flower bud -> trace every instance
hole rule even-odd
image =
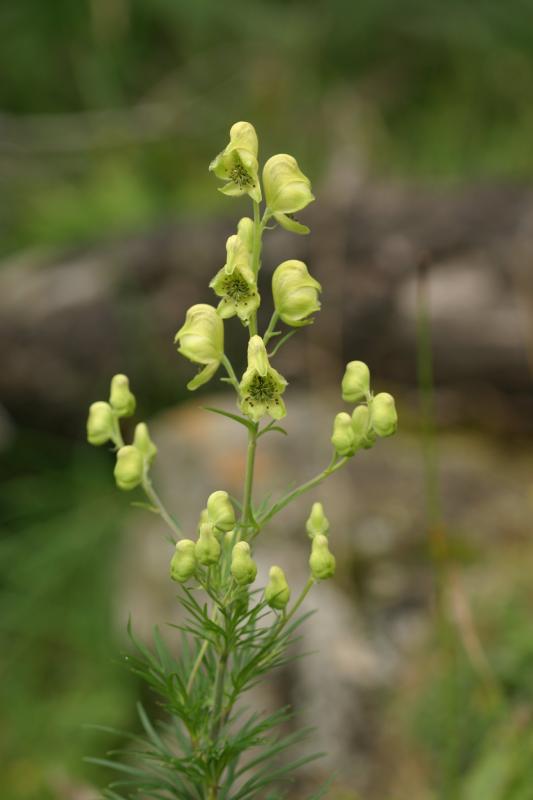
[[[272,289],[275,309],[282,321],[289,325],[297,327],[311,323],[311,315],[318,311],[321,306],[318,297],[321,287],[320,283],[311,277],[304,262],[296,260],[287,260],[278,266],[274,272],[272,280]]]
[[[355,450],[355,438],[350,415],[345,412],[340,412],[335,417],[334,422],[333,433],[331,439],[334,448],[339,456],[350,456],[354,454]]]
[[[371,413],[372,427],[376,434],[381,437],[385,437],[393,435],[396,431],[397,427],[397,415],[394,398],[389,393],[383,392],[374,396],[371,406]]]
[[[236,531],[234,530],[230,530],[225,533],[224,538],[224,545],[229,547],[233,547],[233,543],[234,545]]]
[[[323,535],[316,535],[312,541],[312,551],[309,560],[309,564],[312,576],[315,580],[323,580],[332,577],[335,572],[336,562],[335,557],[329,552],[328,539]]]
[[[257,567],[250,554],[250,547],[248,543],[241,541],[234,546],[232,551],[231,572],[232,576],[238,584],[243,586],[251,583],[255,580],[257,573]]]
[[[203,523],[206,523],[210,521],[209,518],[208,510],[209,509],[205,508],[201,511],[198,526],[198,533],[200,532],[200,528]]]
[[[127,417],[133,415],[136,405],[136,401],[134,396],[131,392],[129,386],[129,380],[127,376],[122,374],[117,374],[111,379],[110,396],[109,401],[115,412],[120,417]]]
[[[355,408],[352,414],[352,426],[354,433],[356,449],[362,448],[367,449],[372,447],[376,440],[376,435],[372,429],[370,423],[370,414],[368,406],[364,405],[360,405]]]
[[[329,521],[325,515],[322,503],[320,502],[313,503],[310,515],[306,522],[306,530],[310,538],[313,538],[317,535],[327,535],[330,527]]]
[[[208,499],[207,504],[208,519],[218,530],[226,532],[232,530],[235,525],[235,512],[232,504],[226,491],[219,490],[211,494]]]
[[[134,436],[133,445],[140,451],[149,466],[153,461],[157,453],[157,448],[151,439],[149,433],[146,423],[141,422],[136,425]]]
[[[126,445],[118,450],[114,471],[114,475],[118,488],[127,491],[134,490],[142,481],[144,470],[143,456],[136,446]]]
[[[220,545],[215,536],[212,523],[209,522],[201,524],[200,528],[199,537],[195,545],[195,553],[197,561],[201,564],[207,566],[214,564],[219,560],[221,550]]]
[[[248,217],[244,217],[239,220],[237,227],[237,235],[244,244],[248,253],[251,257],[253,252],[254,234],[254,224],[252,219]]]
[[[209,169],[219,178],[228,182],[219,190],[228,196],[239,196],[247,193],[255,202],[261,202],[262,197],[258,174],[258,141],[256,131],[250,123],[242,121],[234,124],[230,130],[230,141],[226,147],[210,164]]]
[[[178,351],[191,361],[206,366],[187,385],[188,390],[193,391],[211,379],[218,368],[224,353],[224,330],[222,320],[213,307],[207,304],[196,304],[188,309],[185,322],[175,336],[175,342],[179,342]]]
[[[370,374],[368,366],[363,361],[352,361],[347,364],[342,381],[342,397],[345,402],[354,403],[364,399],[368,396],[370,389]]]
[[[171,579],[177,582],[183,583],[189,579],[194,573],[196,568],[195,543],[191,540],[187,539],[183,539],[177,542],[175,552],[171,560],[170,569],[170,575]]]
[[[106,402],[102,401],[98,401],[91,404],[87,420],[87,438],[89,443],[96,446],[101,445],[113,438],[114,432],[114,416],[111,406]]]
[[[263,178],[267,208],[283,228],[296,233],[304,234],[309,232],[309,228],[299,223],[290,216],[294,213],[303,209],[315,199],[311,191],[311,185],[309,179],[301,172],[296,161],[292,156],[285,154],[279,154],[270,158],[266,163],[263,170]]]
[[[254,335],[249,339],[247,353],[248,369],[253,369],[256,373],[262,377],[266,377],[269,367],[269,362],[268,357],[263,339],[258,335]]]
[[[288,604],[290,597],[290,590],[283,570],[278,566],[271,566],[269,573],[269,580],[265,590],[265,600],[272,609],[283,610]]]

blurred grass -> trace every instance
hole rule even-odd
[[[84,723],[130,724],[137,687],[117,661],[121,646],[112,627],[113,575],[115,568],[121,510],[109,478],[98,457],[67,442],[27,432],[25,442],[18,441],[1,461],[0,503],[4,511],[0,534],[0,582],[2,598],[0,622],[0,705],[3,716],[0,730],[1,800],[56,800],[58,784],[85,775],[82,757],[95,748],[104,746],[101,735],[83,727]]]

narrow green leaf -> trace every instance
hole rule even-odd
[[[236,414],[215,407],[211,407],[203,406],[204,410],[206,410],[226,417],[241,424],[249,430],[253,430],[253,423],[246,418]]]

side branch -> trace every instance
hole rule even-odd
[[[263,526],[293,500],[318,485],[329,476],[337,471],[349,461],[349,457],[344,457],[337,461],[337,455],[334,455],[328,467],[316,476],[287,494],[274,504],[265,515],[258,520],[258,525]]]

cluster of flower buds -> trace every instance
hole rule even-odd
[[[314,580],[324,580],[333,576],[335,572],[336,562],[335,558],[329,550],[328,535],[330,526],[329,521],[325,515],[322,503],[316,501],[312,507],[310,515],[306,522],[306,530],[311,540],[311,552],[309,560],[311,575]]]
[[[132,490],[141,484],[157,453],[157,449],[150,437],[147,425],[143,422],[136,425],[132,444],[124,446],[119,424],[120,418],[133,416],[136,406],[136,399],[130,389],[127,375],[117,374],[111,380],[109,401],[97,401],[90,406],[87,422],[87,438],[90,444],[98,446],[111,441],[117,450],[114,474],[117,487],[126,491]]]
[[[351,361],[347,366],[342,381],[342,398],[349,403],[357,403],[351,415],[346,412],[340,412],[335,416],[331,441],[338,457],[352,457],[358,450],[371,448],[378,437],[387,437],[393,435],[397,428],[397,415],[394,399],[389,393],[383,392],[373,395],[370,388],[370,373],[366,364],[360,361]]]
[[[170,570],[172,579],[180,582],[184,582],[194,575],[198,566],[211,567],[219,561],[222,552],[221,537],[225,534],[232,538],[236,522],[234,508],[227,491],[219,490],[212,493],[208,498],[206,507],[201,513],[198,528],[198,537],[196,542],[188,539],[182,539],[177,543],[175,552],[172,557]]]

